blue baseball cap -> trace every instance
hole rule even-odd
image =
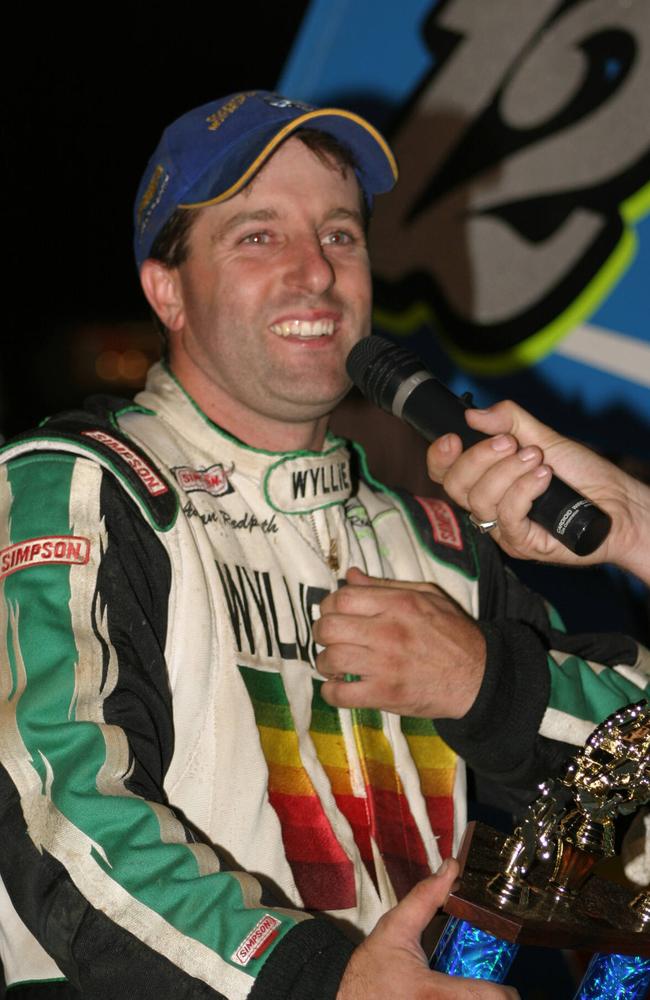
[[[319,108],[266,91],[241,92],[206,104],[181,116],[166,129],[145,171],[137,193],[134,214],[136,263],[140,268],[162,228],[177,208],[196,208],[225,201],[243,189],[282,142],[300,127],[314,128],[330,134],[350,149],[357,166],[356,175],[367,203],[371,208],[374,195],[390,190],[397,179],[397,167],[394,155],[382,135],[367,121],[353,112],[336,108]]]

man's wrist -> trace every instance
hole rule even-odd
[[[485,637],[487,652],[486,668],[479,693],[466,715],[459,719],[434,719],[435,727],[443,739],[479,773],[489,774],[508,783],[510,773],[518,773],[521,763],[530,756],[541,719],[547,706],[550,683],[546,650],[533,629],[527,624],[507,619],[479,623]]]
[[[462,719],[469,713],[475,704],[483,685],[487,660],[487,646],[485,636],[476,623],[472,623],[472,634],[468,645],[466,665],[462,683],[457,685],[455,702],[452,710],[448,713],[447,717],[455,719]]]
[[[622,569],[632,573],[650,586],[650,487],[625,473],[624,489],[629,516],[619,524],[614,523],[612,530],[613,537],[608,546],[609,560]]]

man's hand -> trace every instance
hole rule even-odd
[[[459,718],[465,715],[474,702],[482,682],[485,665],[485,641],[475,622],[447,595],[433,584],[383,580],[367,576],[357,569],[350,569],[347,575],[348,585],[327,596],[321,604],[321,617],[314,625],[314,639],[326,649],[316,657],[317,670],[327,679],[321,690],[325,700],[338,707],[381,709],[399,714],[430,718]],[[353,682],[345,680],[347,674],[360,678]]]
[[[459,1000],[516,1000],[518,993],[514,989],[476,980],[451,977],[431,971],[420,943],[421,934],[445,899],[458,873],[458,864],[450,858],[442,866],[437,874],[421,882],[395,907],[381,918],[365,942],[355,950],[345,971],[336,1000],[365,1000],[375,997],[385,1000],[404,1000],[417,997],[421,1000],[442,1000],[447,997]]]
[[[507,553],[519,558],[578,565],[611,561],[644,576],[643,564],[638,558],[638,550],[650,536],[650,491],[618,468],[589,449],[558,434],[511,401],[503,401],[486,410],[467,410],[466,419],[471,427],[493,436],[463,452],[458,435],[447,434],[433,442],[428,451],[428,470],[432,479],[442,484],[449,496],[466,509],[479,521],[498,520],[490,534]],[[544,492],[550,480],[552,470],[612,516],[612,528],[608,537],[596,552],[586,557],[577,556],[527,516],[533,500]]]

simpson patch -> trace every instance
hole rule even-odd
[[[263,953],[277,936],[281,921],[270,914],[265,914],[232,955],[232,960],[240,965],[245,966],[252,960]]]
[[[103,444],[122,457],[125,462],[131,467],[143,483],[148,492],[154,497],[168,492],[168,488],[162,479],[158,477],[153,469],[143,458],[121,441],[101,430],[93,430],[91,431],[82,431],[83,435],[94,439]]]
[[[175,467],[173,471],[180,486],[186,493],[197,492],[206,492],[215,497],[235,492],[229,480],[234,468],[232,462],[228,467],[218,463],[207,468],[193,469],[189,467]]]
[[[90,540],[81,536],[43,536],[22,541],[0,551],[0,579],[28,566],[48,564],[88,564],[90,553]]]

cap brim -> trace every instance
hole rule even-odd
[[[268,127],[257,136],[247,135],[245,143],[232,150],[229,160],[230,170],[220,172],[219,178],[214,178],[208,170],[192,188],[178,207],[190,209],[212,205],[225,201],[239,193],[252,179],[281,143],[297,130],[311,124],[332,135],[350,149],[355,157],[360,174],[359,179],[365,193],[371,197],[391,189],[398,178],[398,168],[394,155],[383,137],[369,122],[352,112],[336,108],[324,108],[307,112],[288,121],[268,138]]]

